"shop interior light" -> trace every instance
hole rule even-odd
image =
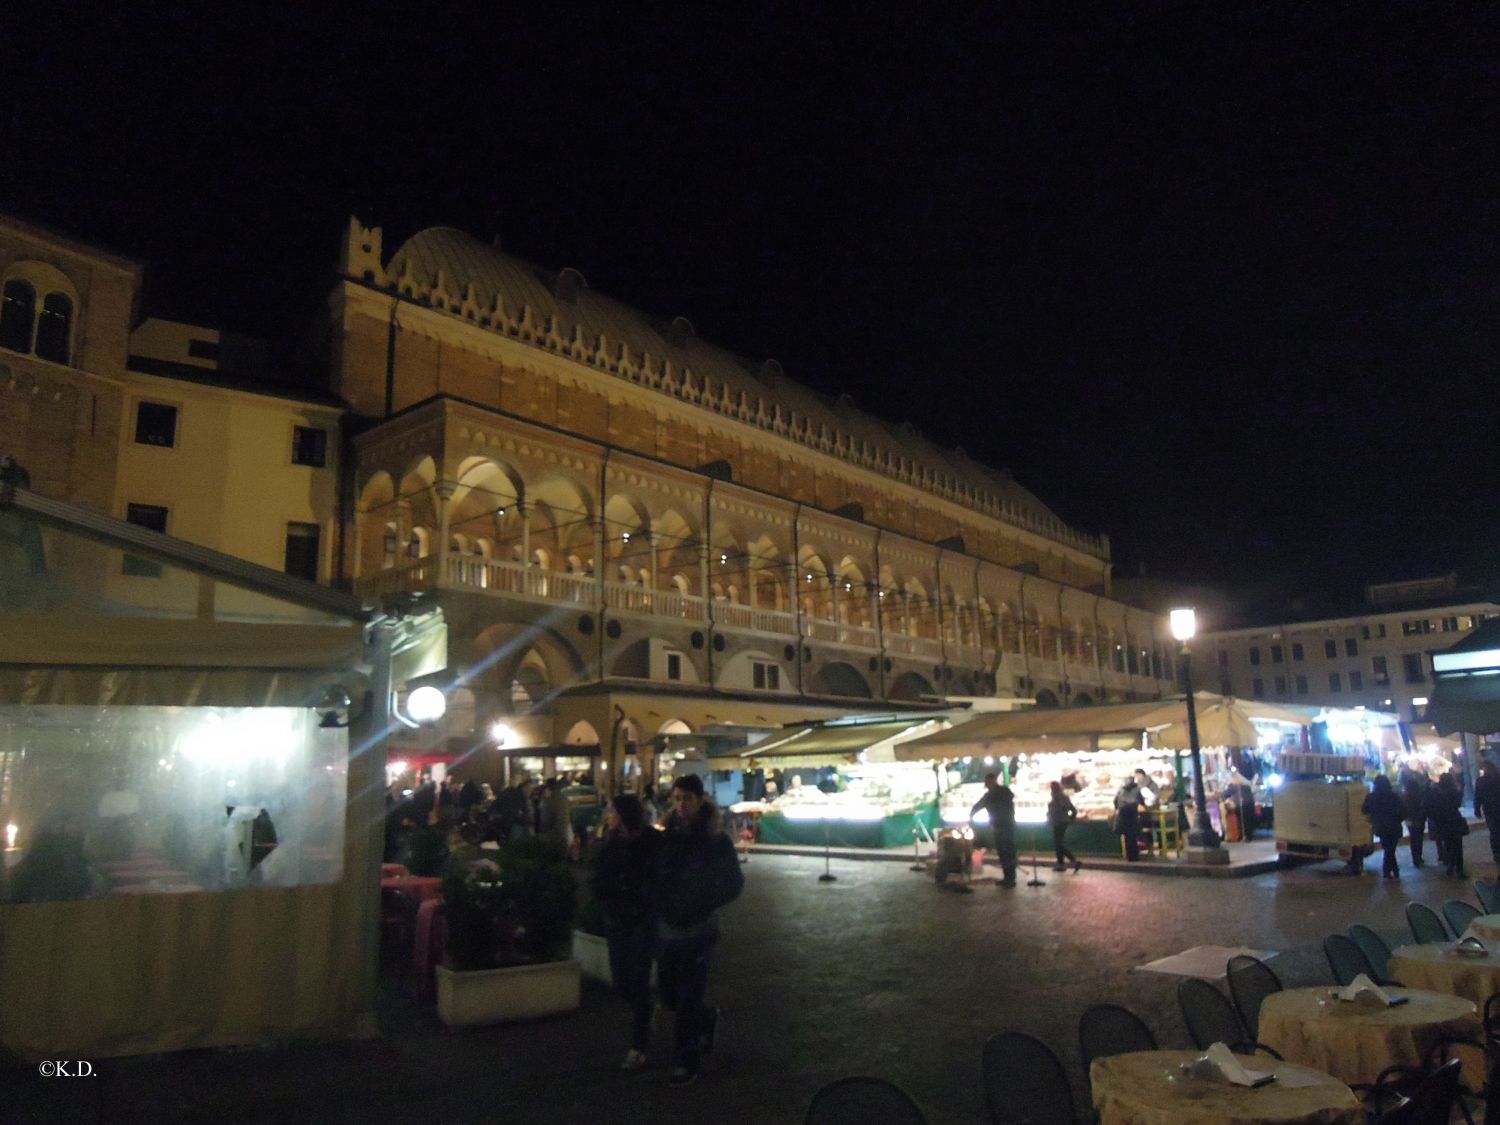
[[[1414,697],[1412,700],[1412,705],[1418,707],[1428,705],[1428,697]]]
[[[7,825],[5,830],[6,836],[6,847],[9,849],[14,849],[19,830],[17,825],[12,823]]]

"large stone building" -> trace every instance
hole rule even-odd
[[[343,573],[361,593],[435,593],[450,621],[450,666],[463,680],[451,736],[481,739],[496,721],[520,744],[649,742],[657,734],[935,701],[947,696],[1022,696],[1053,706],[1155,696],[1171,689],[1168,634],[1162,618],[1111,599],[1109,542],[1071,529],[1012,478],[860,412],[847,396],[829,402],[789,379],[774,360],[750,363],[700,339],[684,317],[663,324],[593,291],[577,270],[543,271],[454,229],[424,229],[388,255],[380,232],[351,220],[332,304],[332,385],[366,424],[354,439],[347,481],[354,518],[344,539]]]
[[[1432,686],[1432,653],[1450,646],[1486,619],[1500,615],[1500,605],[1475,589],[1461,589],[1454,574],[1436,578],[1367,586],[1363,605],[1345,614],[1206,633],[1193,645],[1198,655],[1196,685],[1248,698],[1392,711],[1405,721],[1421,723]]]

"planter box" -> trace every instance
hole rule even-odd
[[[604,937],[577,930],[573,930],[572,957],[580,965],[583,976],[599,981],[607,985],[612,985],[612,979],[607,942]]]
[[[571,960],[503,968],[457,972],[441,965],[436,969],[439,1018],[449,1026],[483,1025],[531,1018],[574,1010],[580,1006],[581,976],[579,963]]]

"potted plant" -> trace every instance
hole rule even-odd
[[[522,839],[501,848],[497,860],[484,859],[449,873],[444,882],[450,964],[437,969],[439,1018],[451,1026],[493,1023],[576,1009],[580,1001],[580,969],[577,961],[567,960],[576,899],[576,881],[560,849],[544,839]]]

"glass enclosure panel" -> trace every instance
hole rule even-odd
[[[341,878],[347,786],[347,728],[320,726],[318,712],[304,707],[0,706],[0,829],[4,842],[4,899],[14,902],[52,901],[108,895],[202,891],[336,882]]]

